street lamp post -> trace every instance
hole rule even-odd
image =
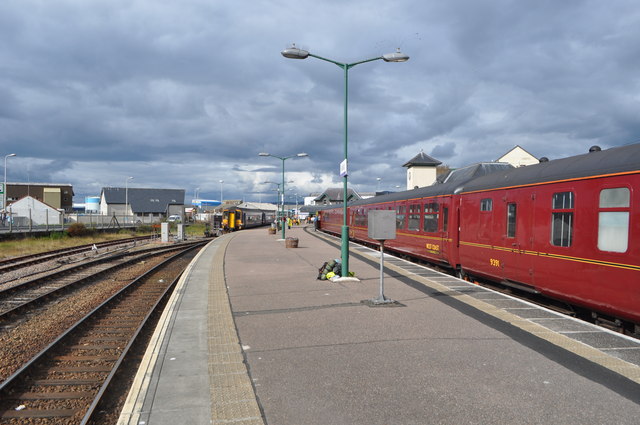
[[[220,186],[220,200],[221,206],[223,203],[223,186],[224,180],[219,180]]]
[[[357,65],[382,59],[386,62],[405,62],[409,60],[409,56],[400,52],[400,49],[393,53],[352,63],[343,63],[315,55],[305,50],[297,48],[294,43],[291,48],[284,49],[281,53],[285,58],[294,59],[305,59],[310,56],[324,61],[332,63],[343,69],[344,73],[344,144],[344,160],[340,166],[340,173],[343,178],[343,223],[341,235],[341,245],[342,277],[349,277],[349,232],[347,216],[347,204],[348,190],[347,186],[348,164],[348,73],[349,69]]]
[[[128,220],[128,216],[127,214],[129,209],[128,200],[128,182],[134,178],[130,176],[125,179],[125,218],[124,216],[125,224],[125,226]]]
[[[285,215],[284,195],[285,191],[285,161],[288,159],[298,157],[306,157],[309,155],[306,153],[300,153],[293,155],[282,157],[270,154],[265,152],[261,152],[258,156],[269,157],[273,157],[282,160],[282,186],[281,190],[282,202],[282,220],[284,219]],[[283,221],[282,226],[282,239],[285,240],[285,224]]]
[[[10,154],[9,154],[4,157],[4,176],[3,197],[3,210],[6,210],[7,200],[7,192],[8,194],[7,185],[7,161],[8,157],[14,157],[17,155],[14,153]]]

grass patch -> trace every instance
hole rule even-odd
[[[33,237],[22,239],[0,241],[0,259],[5,258],[27,255],[70,247],[127,238],[138,235],[139,236],[144,235],[141,233],[137,233],[127,230],[122,230],[117,233],[108,233],[96,232],[95,234],[88,236],[69,237],[66,233],[58,232],[53,233],[49,236],[41,237]]]

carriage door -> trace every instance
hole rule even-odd
[[[440,255],[442,259],[448,259],[449,254],[450,238],[450,225],[449,220],[450,208],[449,203],[446,202],[441,204],[441,226]]]
[[[506,248],[510,249],[509,254],[504,258],[507,262],[504,266],[503,270],[505,279],[526,284],[533,284],[533,255],[531,255],[533,244],[533,215],[535,210],[534,206],[535,194],[518,197],[517,203],[515,200],[508,200],[506,207],[507,216],[506,219]]]
[[[229,211],[229,215],[228,222],[229,229],[234,230],[236,225],[236,215],[235,211]]]

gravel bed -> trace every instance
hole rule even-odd
[[[157,258],[149,258],[144,261],[106,275],[79,290],[65,296],[41,310],[28,315],[23,322],[12,328],[0,328],[0,383],[13,373],[26,361],[32,357],[57,338],[61,331],[69,327],[133,279],[171,255],[171,253]]]
[[[148,244],[158,242],[144,241],[139,241],[135,243],[130,242],[101,248],[95,251],[89,251],[57,258],[41,263],[5,272],[0,275],[0,287],[2,289],[14,286],[29,279],[36,277],[40,274],[48,273],[57,269],[63,269],[80,262],[98,258],[115,252],[127,250],[134,251],[139,249]]]

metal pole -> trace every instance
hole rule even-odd
[[[347,166],[347,172],[343,178],[343,223],[341,237],[341,262],[342,260],[341,271],[342,277],[349,277],[349,232],[347,212],[348,182],[348,100],[348,74],[349,64],[343,64],[342,67],[344,70],[344,80],[345,84],[344,89],[345,90],[344,97],[344,159]]]
[[[285,160],[288,158],[287,157],[281,158],[282,162],[282,190],[281,194],[282,198],[282,238],[284,241],[285,237],[285,229],[286,225],[285,210],[284,198],[285,188]]]
[[[380,262],[380,286],[379,299],[380,303],[385,301],[384,292],[384,276],[383,272],[384,268],[384,240],[380,240],[380,253],[381,257]]]
[[[6,214],[7,200],[8,191],[7,184],[7,161],[8,157],[13,157],[17,154],[13,153],[11,154],[5,155],[4,162],[4,177],[3,198],[3,204],[2,208],[4,209]]]

